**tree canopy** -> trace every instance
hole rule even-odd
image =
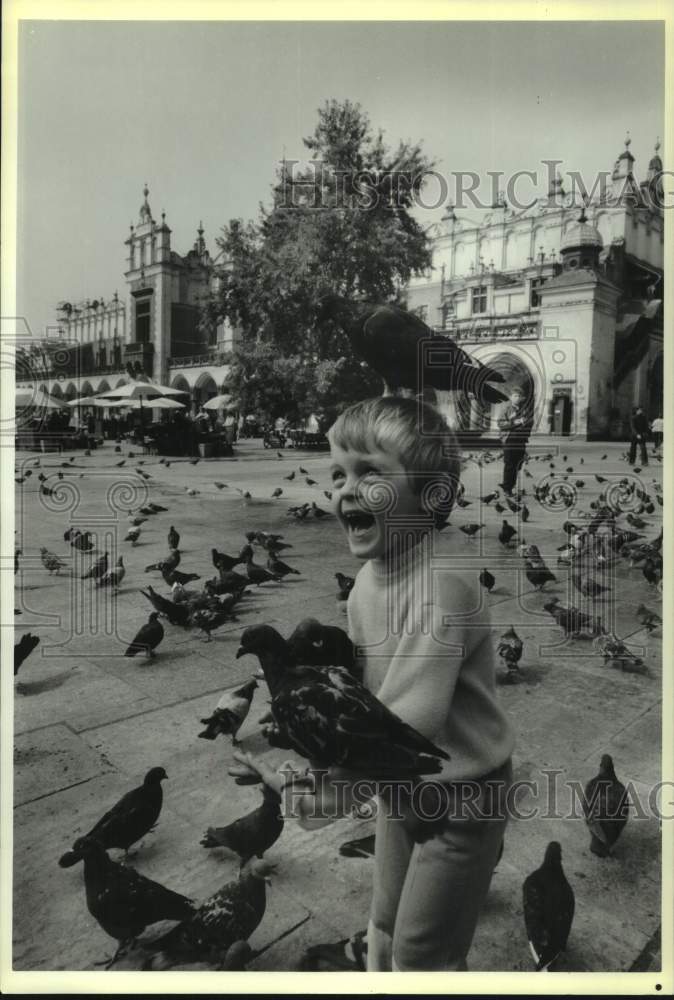
[[[430,240],[410,211],[426,174],[434,166],[417,143],[399,141],[395,148],[387,147],[381,130],[374,133],[367,115],[357,102],[329,100],[319,110],[315,131],[303,140],[310,158],[302,163],[284,161],[277,173],[270,207],[261,206],[258,221],[230,220],[218,241],[222,263],[217,274],[216,289],[204,310],[204,323],[211,326],[226,319],[240,333],[240,343],[233,353],[231,386],[239,398],[245,399],[252,364],[271,362],[269,393],[275,372],[296,380],[285,392],[296,398],[303,409],[316,408],[319,385],[330,407],[346,403],[379,385],[354,361],[345,334],[332,321],[319,319],[321,298],[328,293],[375,301],[395,300],[410,278],[431,266]],[[298,373],[314,369],[309,380]]]

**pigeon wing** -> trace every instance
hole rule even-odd
[[[537,968],[541,967],[550,946],[550,936],[546,919],[546,900],[544,886],[542,885],[539,871],[535,871],[525,879],[523,886],[523,908],[526,932],[532,953],[537,963]]]
[[[385,767],[388,774],[401,768],[406,772],[419,773],[418,754],[433,758],[438,771],[437,758],[448,758],[447,754],[406,724],[391,712],[344,668],[330,667],[323,669],[305,667],[289,672],[290,683],[285,684],[272,703],[274,718],[282,726],[303,755],[327,764],[338,764],[347,768],[366,769]]]

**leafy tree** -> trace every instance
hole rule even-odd
[[[359,104],[330,100],[319,110],[317,128],[303,141],[312,158],[302,166],[286,162],[276,176],[271,207],[261,206],[257,223],[231,220],[218,241],[224,263],[218,271],[216,289],[203,311],[202,322],[209,330],[226,319],[239,331],[243,342],[234,354],[231,386],[239,397],[248,397],[251,363],[263,365],[252,384],[267,383],[264,395],[269,402],[290,397],[300,408],[342,408],[349,400],[378,391],[381,384],[355,362],[343,331],[332,320],[320,318],[321,298],[328,293],[377,301],[393,300],[411,277],[431,265],[430,240],[410,212],[425,175],[433,166],[419,145],[400,141],[393,151],[386,146],[381,130],[374,134],[368,117]],[[312,379],[299,373],[314,369]],[[270,354],[259,345],[272,345]]]
[[[242,411],[261,413],[266,420],[272,421],[279,416],[287,416],[292,420],[305,418],[312,412],[322,411],[330,424],[344,408],[354,401],[378,395],[381,391],[381,378],[352,357],[343,356],[334,361],[328,360],[319,361],[297,355],[283,355],[268,341],[241,342],[233,351],[230,370],[225,389],[236,398]]]

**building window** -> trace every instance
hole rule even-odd
[[[531,308],[538,308],[540,305],[540,289],[547,279],[542,277],[531,280],[530,304]]]
[[[477,286],[472,289],[471,296],[471,304],[472,314],[483,313],[487,311],[487,290],[486,286]]]
[[[149,343],[150,339],[151,298],[136,299],[135,332],[135,338],[137,343]]]

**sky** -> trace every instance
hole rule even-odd
[[[543,159],[558,159],[590,180],[597,170],[611,170],[629,129],[637,179],[642,180],[664,119],[664,30],[659,22],[398,22],[261,22],[257,23],[22,21],[19,38],[17,309],[37,336],[55,321],[55,303],[124,294],[125,240],[137,220],[145,181],[154,218],[165,210],[174,249],[183,254],[192,246],[201,219],[211,254],[221,227],[231,218],[254,219],[260,202],[268,203],[278,161],[307,157],[302,141],[315,128],[318,108],[330,98],[357,100],[392,146],[400,139],[419,142],[447,178],[458,171],[539,170],[544,177]],[[445,206],[420,212],[423,221],[438,222]]]

